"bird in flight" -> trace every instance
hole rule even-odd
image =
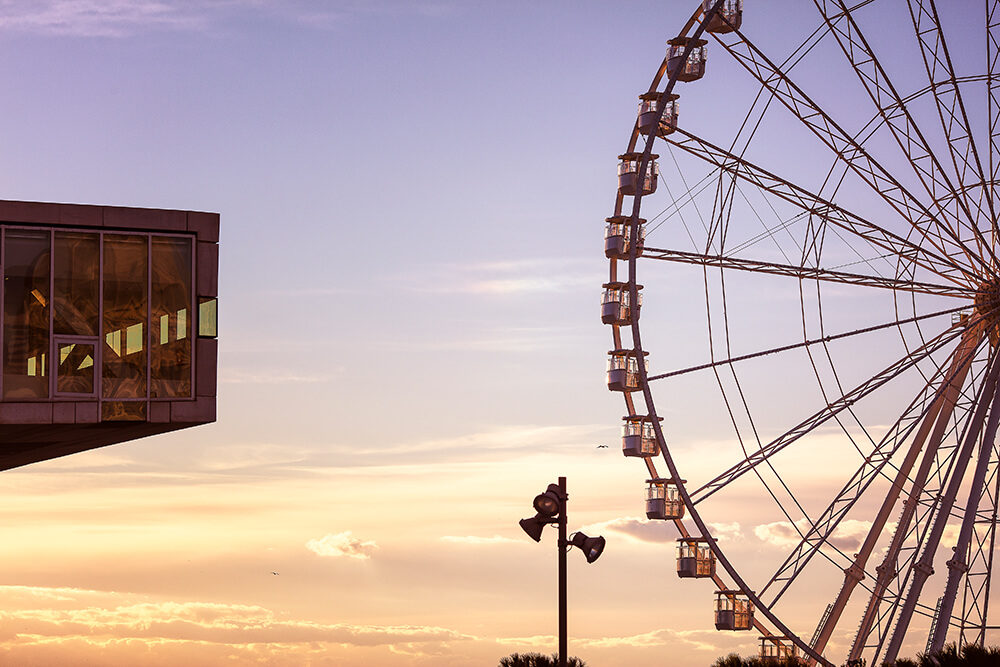
[[[608,448],[608,445],[604,444],[601,444],[596,447],[598,448]]]
[[[280,574],[277,572],[273,571],[269,572],[273,575],[277,576]]]

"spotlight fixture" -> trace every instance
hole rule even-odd
[[[537,514],[535,517],[526,518],[519,521],[520,526],[530,538],[539,543],[542,531],[547,522],[540,518]]]
[[[533,506],[539,514],[552,517],[559,513],[560,507],[562,499],[560,489],[557,484],[550,484],[545,492],[536,496],[533,501]]]
[[[592,563],[598,559],[603,552],[606,542],[604,536],[590,537],[581,532],[576,532],[570,537],[569,544],[582,550],[588,563]]]

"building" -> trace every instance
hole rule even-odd
[[[0,323],[0,470],[214,421],[216,417],[218,250],[219,214],[188,211],[26,202],[0,201],[0,272],[2,276]]]

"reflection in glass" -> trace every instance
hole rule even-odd
[[[49,343],[49,233],[20,230],[7,230],[4,257],[4,315],[5,329],[3,339],[3,398],[10,399],[48,398],[48,389],[46,354]]]
[[[199,320],[199,336],[204,337],[217,337],[218,333],[217,324],[217,298],[199,297],[199,310],[198,314]]]
[[[143,338],[144,324],[147,320],[147,239],[142,236],[106,234],[104,238],[103,297],[103,333],[104,341],[102,365],[102,395],[106,398],[139,398],[146,396],[146,352]]]
[[[152,237],[152,265],[151,324],[153,328],[151,340],[151,362],[150,396],[154,398],[182,397],[191,396],[191,340],[187,312],[192,303],[192,245],[190,240],[164,237]]]
[[[98,332],[99,266],[99,237],[95,234],[63,232],[56,232],[54,240],[53,293],[54,297],[53,330],[57,334],[97,336]]]
[[[147,401],[104,401],[101,405],[102,421],[145,421]]]
[[[71,343],[58,343],[59,364],[56,375],[56,392],[61,393],[94,394],[94,377],[95,373],[94,360],[95,345],[91,344]]]

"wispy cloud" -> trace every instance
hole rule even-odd
[[[761,540],[770,544],[785,548],[797,545],[801,541],[800,532],[805,533],[808,529],[808,522],[804,519],[800,519],[794,527],[790,522],[782,521],[759,525],[753,529],[754,534]],[[842,521],[827,540],[829,544],[841,550],[849,553],[857,550],[873,525],[870,521],[848,519]]]
[[[640,542],[654,543],[671,542],[675,540],[676,536],[672,528],[667,522],[659,521],[651,521],[646,519],[631,517],[623,517],[584,526],[582,530],[587,533],[614,532]]]
[[[218,382],[232,384],[310,384],[330,382],[334,377],[328,374],[320,375],[308,375],[291,373],[280,371],[269,371],[265,370],[249,371],[232,369],[224,372]]]
[[[590,524],[581,528],[585,532],[590,533],[613,532],[637,542],[654,543],[672,542],[676,540],[676,535],[669,522],[633,517],[621,517],[606,521]],[[739,522],[727,523],[709,524],[709,529],[714,537],[727,540],[742,539],[742,530]]]
[[[70,35],[94,37],[120,37],[142,30],[165,29],[201,30],[206,26],[207,18],[198,8],[204,9],[207,3],[194,2],[185,9],[182,5],[164,0],[8,0],[0,4],[0,29],[13,30],[58,35]]]
[[[445,542],[459,544],[464,544],[477,546],[517,543],[521,541],[497,535],[492,537],[468,536],[444,536],[439,539]]]
[[[593,262],[563,258],[536,258],[511,261],[439,265],[428,270],[418,280],[406,279],[410,288],[417,291],[438,293],[486,295],[498,295],[557,293],[598,283],[601,275]]]
[[[517,452],[530,452],[555,451],[565,449],[592,450],[599,434],[608,430],[607,424],[541,426],[531,425],[511,425],[465,434],[457,437],[428,439],[415,442],[381,446],[371,450],[355,450],[361,454],[371,453],[380,455],[381,462],[387,453],[394,456],[419,455],[425,461],[430,453],[474,455],[476,459],[499,453],[509,456]]]
[[[316,3],[305,0],[0,0],[0,29],[51,35],[90,37],[123,37],[157,30],[202,31],[233,23],[233,18],[244,14],[258,14],[320,29],[329,28],[340,24],[347,18],[360,15],[401,14],[431,17],[451,14],[456,7],[455,3],[425,1],[405,3],[378,1],[341,0],[334,6],[318,7]]]
[[[130,596],[98,591],[37,588],[35,598],[78,599],[82,604],[58,609],[42,608],[27,608],[0,611],[1,625],[21,636],[27,635],[43,638],[83,637],[98,642],[105,638],[187,641],[232,644],[326,642],[358,646],[390,645],[399,642],[407,644],[467,639],[474,637],[442,627],[403,625],[395,626],[328,624],[284,618],[261,606],[202,602],[114,602]],[[6,600],[11,593],[23,595],[26,587],[0,587],[0,599]]]
[[[353,537],[351,530],[336,534],[328,534],[318,539],[310,539],[305,546],[311,551],[322,557],[344,557],[361,560],[369,560],[372,554],[379,546],[373,541],[368,541]]]
[[[587,335],[577,329],[552,327],[504,327],[479,334],[474,333],[462,338],[451,338],[427,340],[418,340],[400,337],[387,340],[379,346],[389,349],[406,349],[440,351],[509,352],[518,353],[557,349],[577,343]]]
[[[716,653],[727,650],[740,644],[740,638],[722,635],[716,632],[699,630],[691,631],[681,631],[670,629],[658,629],[634,635],[584,638],[574,638],[575,643],[586,648],[619,650],[623,648],[637,648],[644,649],[671,646],[676,648],[685,647],[691,649]],[[557,637],[549,635],[536,635],[527,637],[501,638],[496,641],[502,644],[542,650],[557,646]]]

